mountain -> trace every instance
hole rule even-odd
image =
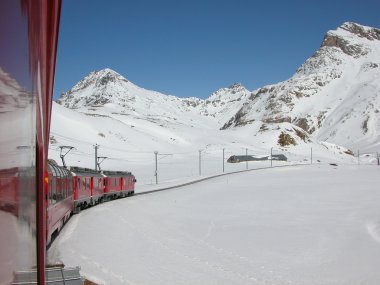
[[[7,112],[12,111],[16,109],[22,108],[29,105],[30,98],[30,94],[23,88],[19,84],[11,75],[6,72],[0,67],[0,90],[2,91],[0,94],[0,113],[4,113]]]
[[[205,132],[220,130],[217,134],[223,137],[223,132],[238,130],[257,141],[280,147],[315,144],[321,141],[342,145],[354,149],[374,150],[379,146],[380,136],[380,43],[380,30],[354,23],[346,22],[335,30],[327,32],[320,47],[295,73],[290,79],[273,85],[268,85],[251,92],[239,83],[218,90],[205,100],[197,98],[180,98],[145,89],[137,86],[113,70],[108,69],[92,72],[62,96],[57,102],[61,105],[89,116],[117,119],[131,126],[139,126],[142,133],[145,125],[140,123],[144,121],[151,126],[145,131],[147,135],[154,130],[166,142],[193,144],[196,140],[189,135],[188,128],[196,128]]]
[[[272,130],[277,128],[285,122],[296,126],[306,131],[305,135],[312,136],[318,140],[332,142],[352,148],[364,148],[373,149],[379,146],[380,130],[380,30],[348,22],[342,25],[336,30],[327,32],[320,48],[302,65],[290,79],[280,83],[263,87],[253,92],[244,104],[228,121],[221,129],[233,128],[259,121],[261,130]]]

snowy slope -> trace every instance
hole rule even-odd
[[[318,165],[318,166],[282,168],[256,171],[228,176],[173,190],[118,200],[96,206],[72,217],[48,252],[49,263],[62,262],[68,266],[80,265],[82,274],[99,284],[147,284],[151,285],[166,284],[253,284],[333,285],[380,284],[380,273],[378,266],[380,259],[380,194],[378,190],[379,168],[375,166],[340,166]]]
[[[116,72],[108,68],[100,71],[92,72],[70,90],[62,95],[57,102],[63,106],[83,112],[90,113],[101,113],[105,108],[106,112],[132,115],[147,120],[154,121],[158,124],[166,124],[174,121],[189,125],[199,124],[201,126],[209,126],[215,128],[234,112],[238,108],[242,107],[242,103],[247,98],[250,92],[239,84],[235,84],[228,88],[224,88],[217,91],[207,100],[203,100],[196,98],[186,98],[184,99],[141,88],[132,83]]]
[[[327,33],[320,48],[297,71],[289,80],[274,85],[266,86],[251,92],[238,83],[227,88],[223,88],[215,92],[206,100],[195,98],[179,98],[144,89],[135,85],[111,69],[106,69],[91,73],[70,90],[62,95],[57,103],[83,113],[104,115],[112,117],[122,115],[149,121],[157,125],[175,129],[179,124],[200,128],[225,130],[251,124],[250,131],[260,140],[265,139],[267,133],[275,134],[269,144],[276,144],[280,137],[286,135],[296,142],[292,144],[307,144],[313,141],[325,141],[341,145],[353,149],[363,149],[373,152],[379,145],[380,111],[380,30],[347,22],[337,29]]]
[[[351,148],[374,149],[379,146],[380,134],[380,30],[351,23],[345,23],[336,30],[328,32],[321,46],[312,57],[305,62],[289,80],[277,84],[264,87],[254,91],[242,108],[224,125],[223,129],[244,125],[259,121],[263,128],[273,129],[273,125],[277,126],[284,122],[291,123],[301,128],[318,140],[333,142]]]
[[[52,132],[50,156],[59,161],[58,146],[63,145],[75,146],[77,150],[67,156],[67,164],[94,167],[94,144],[100,144],[100,155],[109,157],[101,166],[110,169],[128,169],[136,172],[144,183],[154,182],[154,151],[159,151],[159,166],[166,174],[160,173],[160,180],[169,180],[184,176],[196,176],[199,171],[199,150],[201,150],[203,174],[221,172],[221,152],[225,149],[225,162],[230,155],[246,154],[269,155],[271,150],[275,153],[285,153],[291,163],[304,162],[320,161],[353,163],[357,161],[347,149],[368,153],[373,157],[379,149],[380,109],[380,30],[346,22],[336,30],[328,32],[321,46],[312,57],[305,62],[289,80],[251,92],[238,83],[215,92],[206,100],[195,98],[179,98],[139,87],[111,69],[92,72],[70,90],[62,95],[57,104],[53,104]],[[243,167],[229,165],[231,171]],[[366,161],[374,164],[374,159],[370,157]]]
[[[16,147],[20,149],[30,149],[35,144],[33,132],[35,123],[35,111],[33,105],[29,100],[33,100],[34,96],[31,96],[11,75],[7,73],[0,67],[0,116],[1,120],[0,128],[0,132],[6,135],[0,144],[0,153],[1,157],[0,162],[0,169],[7,169],[12,167],[29,166],[34,159],[30,152],[30,156],[16,149]]]
[[[313,142],[304,143],[299,137],[298,144],[290,148],[277,146],[277,132],[264,132],[259,136],[255,136],[253,129],[256,125],[248,125],[241,127],[222,131],[216,128],[211,128],[182,124],[174,121],[166,124],[159,124],[155,121],[151,121],[127,114],[114,114],[103,108],[101,114],[93,114],[77,112],[54,103],[49,152],[49,157],[55,160],[61,164],[59,146],[72,146],[76,148],[66,156],[66,165],[95,168],[94,144],[99,144],[98,155],[108,157],[101,165],[102,169],[132,171],[138,179],[137,187],[140,188],[144,185],[155,183],[155,157],[154,152],[158,150],[158,169],[159,183],[174,180],[179,180],[185,177],[199,177],[199,150],[201,150],[201,175],[206,175],[222,173],[223,161],[223,148],[225,153],[224,164],[226,172],[270,166],[270,161],[235,164],[227,163],[227,159],[232,155],[241,155],[246,153],[263,156],[269,156],[272,148],[273,154],[285,154],[288,159],[287,164],[311,163],[312,157],[314,162],[357,163],[357,159],[347,153],[346,149],[333,144]],[[293,130],[291,124],[282,124],[283,129]],[[363,158],[365,163],[376,163],[373,159]],[[311,146],[313,151],[311,158]]]

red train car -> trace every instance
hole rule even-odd
[[[0,36],[0,172],[1,179],[0,190],[2,205],[0,212],[0,284],[11,284],[15,279],[15,272],[36,269],[38,277],[38,284],[45,284],[46,238],[46,210],[48,205],[47,185],[45,181],[45,176],[48,170],[47,161],[51,110],[61,4],[61,0],[0,0],[0,17],[1,21]]]
[[[104,195],[106,200],[129,196],[134,194],[134,188],[136,180],[134,175],[130,172],[122,171],[103,171],[104,176]]]
[[[52,160],[49,160],[48,165],[48,197],[47,220],[47,244],[50,244],[52,235],[59,232],[65,223],[69,218],[73,210],[73,178],[71,172],[67,169],[63,167],[58,166],[56,162]]]
[[[10,169],[0,169],[0,211],[8,212],[18,216],[19,196],[18,190],[19,188],[18,181],[19,168],[12,168]]]
[[[74,199],[74,213],[78,213],[82,209],[95,205],[103,201],[104,187],[103,181],[103,177],[100,172],[92,169],[87,168],[75,167],[70,167],[70,171],[71,171],[73,175]]]

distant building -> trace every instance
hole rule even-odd
[[[270,156],[263,156],[245,155],[232,155],[232,156],[228,158],[227,162],[230,163],[236,163],[250,161],[259,161],[270,160]],[[287,157],[285,155],[281,154],[274,154],[276,155],[272,155],[272,160],[285,161],[287,161]]]

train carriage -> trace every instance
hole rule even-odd
[[[48,160],[48,175],[47,179],[48,185],[48,197],[47,220],[47,244],[49,244],[51,240],[52,235],[56,232],[60,231],[63,225],[69,218],[73,210],[73,193],[72,176],[71,172],[67,169],[63,167],[58,166],[56,162],[52,160]]]
[[[18,188],[19,190],[18,181],[19,168],[12,168],[10,169],[1,169],[0,172],[0,211],[4,211],[7,212],[12,213],[16,216],[18,216],[19,197]]]
[[[106,199],[112,199],[129,196],[134,194],[134,188],[136,180],[134,175],[130,172],[124,171],[103,171],[104,176],[104,195]]]
[[[75,167],[71,167],[70,170],[73,175],[74,199],[74,213],[80,212],[80,210],[99,203],[103,201],[104,188],[103,177],[100,172],[92,169],[87,168]]]
[[[37,272],[37,280],[34,284],[45,284],[46,278],[45,272],[46,258],[46,222],[48,189],[45,180],[48,169],[47,160],[51,110],[61,6],[61,0],[24,0],[20,1],[10,0],[1,0],[0,5],[0,17],[2,22],[0,32],[0,144],[1,148],[0,179],[0,226],[1,230],[0,239],[0,284],[11,284],[15,279],[15,272],[33,270]],[[31,284],[33,280],[26,279],[23,284]]]

